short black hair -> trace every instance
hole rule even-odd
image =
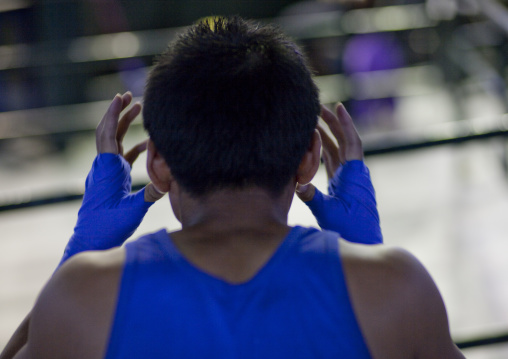
[[[198,197],[226,187],[232,189],[258,186],[278,196],[295,174],[305,152],[309,148],[320,110],[318,91],[301,49],[273,25],[262,26],[235,16],[228,18],[221,17],[200,22],[190,27],[182,34],[159,57],[147,80],[143,109],[144,125],[156,147],[168,164],[174,177],[186,192]]]

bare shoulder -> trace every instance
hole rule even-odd
[[[411,254],[404,249],[382,245],[368,246],[355,244],[341,240],[339,246],[343,263],[346,280],[357,319],[369,347],[374,358],[464,358],[451,340],[446,310],[441,296],[432,278],[422,264]]]
[[[86,252],[76,255],[67,261],[52,277],[42,291],[33,310],[26,351],[31,354],[26,357],[77,358],[103,358],[114,313],[125,256],[125,252],[121,247],[107,251]]]

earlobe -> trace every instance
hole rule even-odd
[[[296,181],[301,185],[309,184],[317,172],[320,164],[321,138],[317,129],[313,132],[311,143],[308,150],[304,155],[298,169]]]
[[[147,171],[150,179],[155,188],[159,191],[164,193],[170,191],[171,185],[173,178],[171,171],[165,160],[158,151],[155,147],[153,141],[149,139],[147,146]]]

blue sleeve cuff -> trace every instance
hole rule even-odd
[[[132,235],[142,221],[152,202],[144,202],[144,189],[134,193],[130,193],[131,187],[130,165],[122,156],[108,153],[97,155],[87,177],[83,202],[78,214],[78,218],[73,235],[69,241],[62,259],[61,264],[71,256],[84,250],[102,250],[119,246]]]
[[[311,201],[306,202],[322,229],[338,232],[345,239],[354,242],[368,244],[378,244],[383,242],[374,190],[368,169],[361,160],[353,160],[339,167],[329,184],[329,195],[325,195],[316,189],[315,195]]]

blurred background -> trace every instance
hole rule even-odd
[[[129,90],[137,97],[142,97],[145,78],[155,57],[181,29],[204,17],[233,14],[279,25],[303,47],[314,70],[323,103],[332,105],[342,100],[351,113],[364,142],[366,157],[376,187],[385,243],[407,248],[424,263],[437,283],[447,306],[452,334],[468,358],[508,358],[508,165],[506,136],[508,132],[506,81],[508,76],[508,0],[335,0],[321,1],[265,0],[238,1],[230,0],[0,0],[0,350],[32,306],[40,290],[53,271],[73,230],[86,175],[95,156],[94,129],[114,94]],[[172,214],[166,197],[153,206],[135,236],[165,227],[171,230],[180,227]],[[289,218],[291,223],[318,226],[307,208],[296,199]],[[138,120],[128,135],[126,148],[144,139],[145,135]],[[133,178],[138,187],[147,182],[142,157],[133,170]],[[314,183],[325,191],[326,174],[321,168]]]

